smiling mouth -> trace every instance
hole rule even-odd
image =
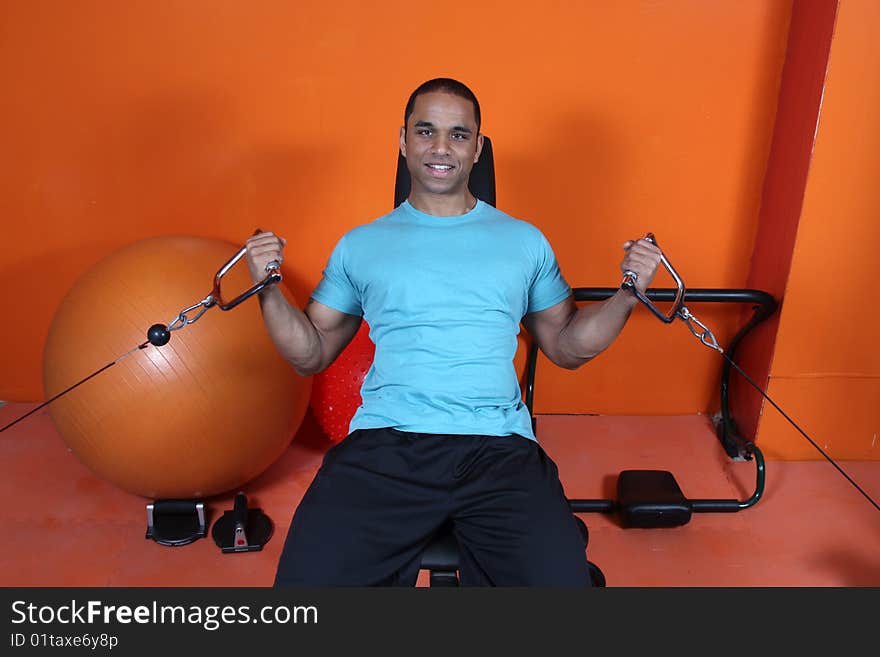
[[[452,165],[448,164],[429,163],[425,165],[433,177],[445,177],[451,174],[451,172],[456,168]]]

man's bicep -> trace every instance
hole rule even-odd
[[[555,363],[559,364],[559,339],[562,332],[576,311],[576,307],[573,296],[569,295],[566,299],[546,309],[530,313],[523,318],[523,324],[532,338],[544,354]]]
[[[304,311],[317,331],[321,344],[324,367],[329,366],[351,341],[361,325],[362,320],[360,316],[343,312],[310,298]]]

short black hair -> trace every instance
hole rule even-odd
[[[466,85],[459,81],[449,78],[434,78],[423,83],[413,91],[409,98],[405,108],[404,117],[404,126],[406,126],[408,119],[412,115],[416,98],[420,95],[432,92],[443,92],[458,96],[467,100],[473,104],[477,130],[479,133],[481,122],[481,115],[479,103],[474,93]]]

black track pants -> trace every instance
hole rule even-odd
[[[535,441],[519,436],[440,435],[412,433],[391,429],[357,430],[327,452],[324,461],[294,515],[277,569],[275,586],[332,586],[415,585],[422,551],[441,526],[451,521],[461,550],[461,585],[582,587],[591,586],[584,540],[566,501],[555,464]]]

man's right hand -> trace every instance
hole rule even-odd
[[[283,260],[283,250],[287,241],[271,232],[261,232],[249,238],[246,243],[246,257],[249,270],[252,280],[255,284],[264,280],[268,272],[267,265],[275,260],[280,267]]]

